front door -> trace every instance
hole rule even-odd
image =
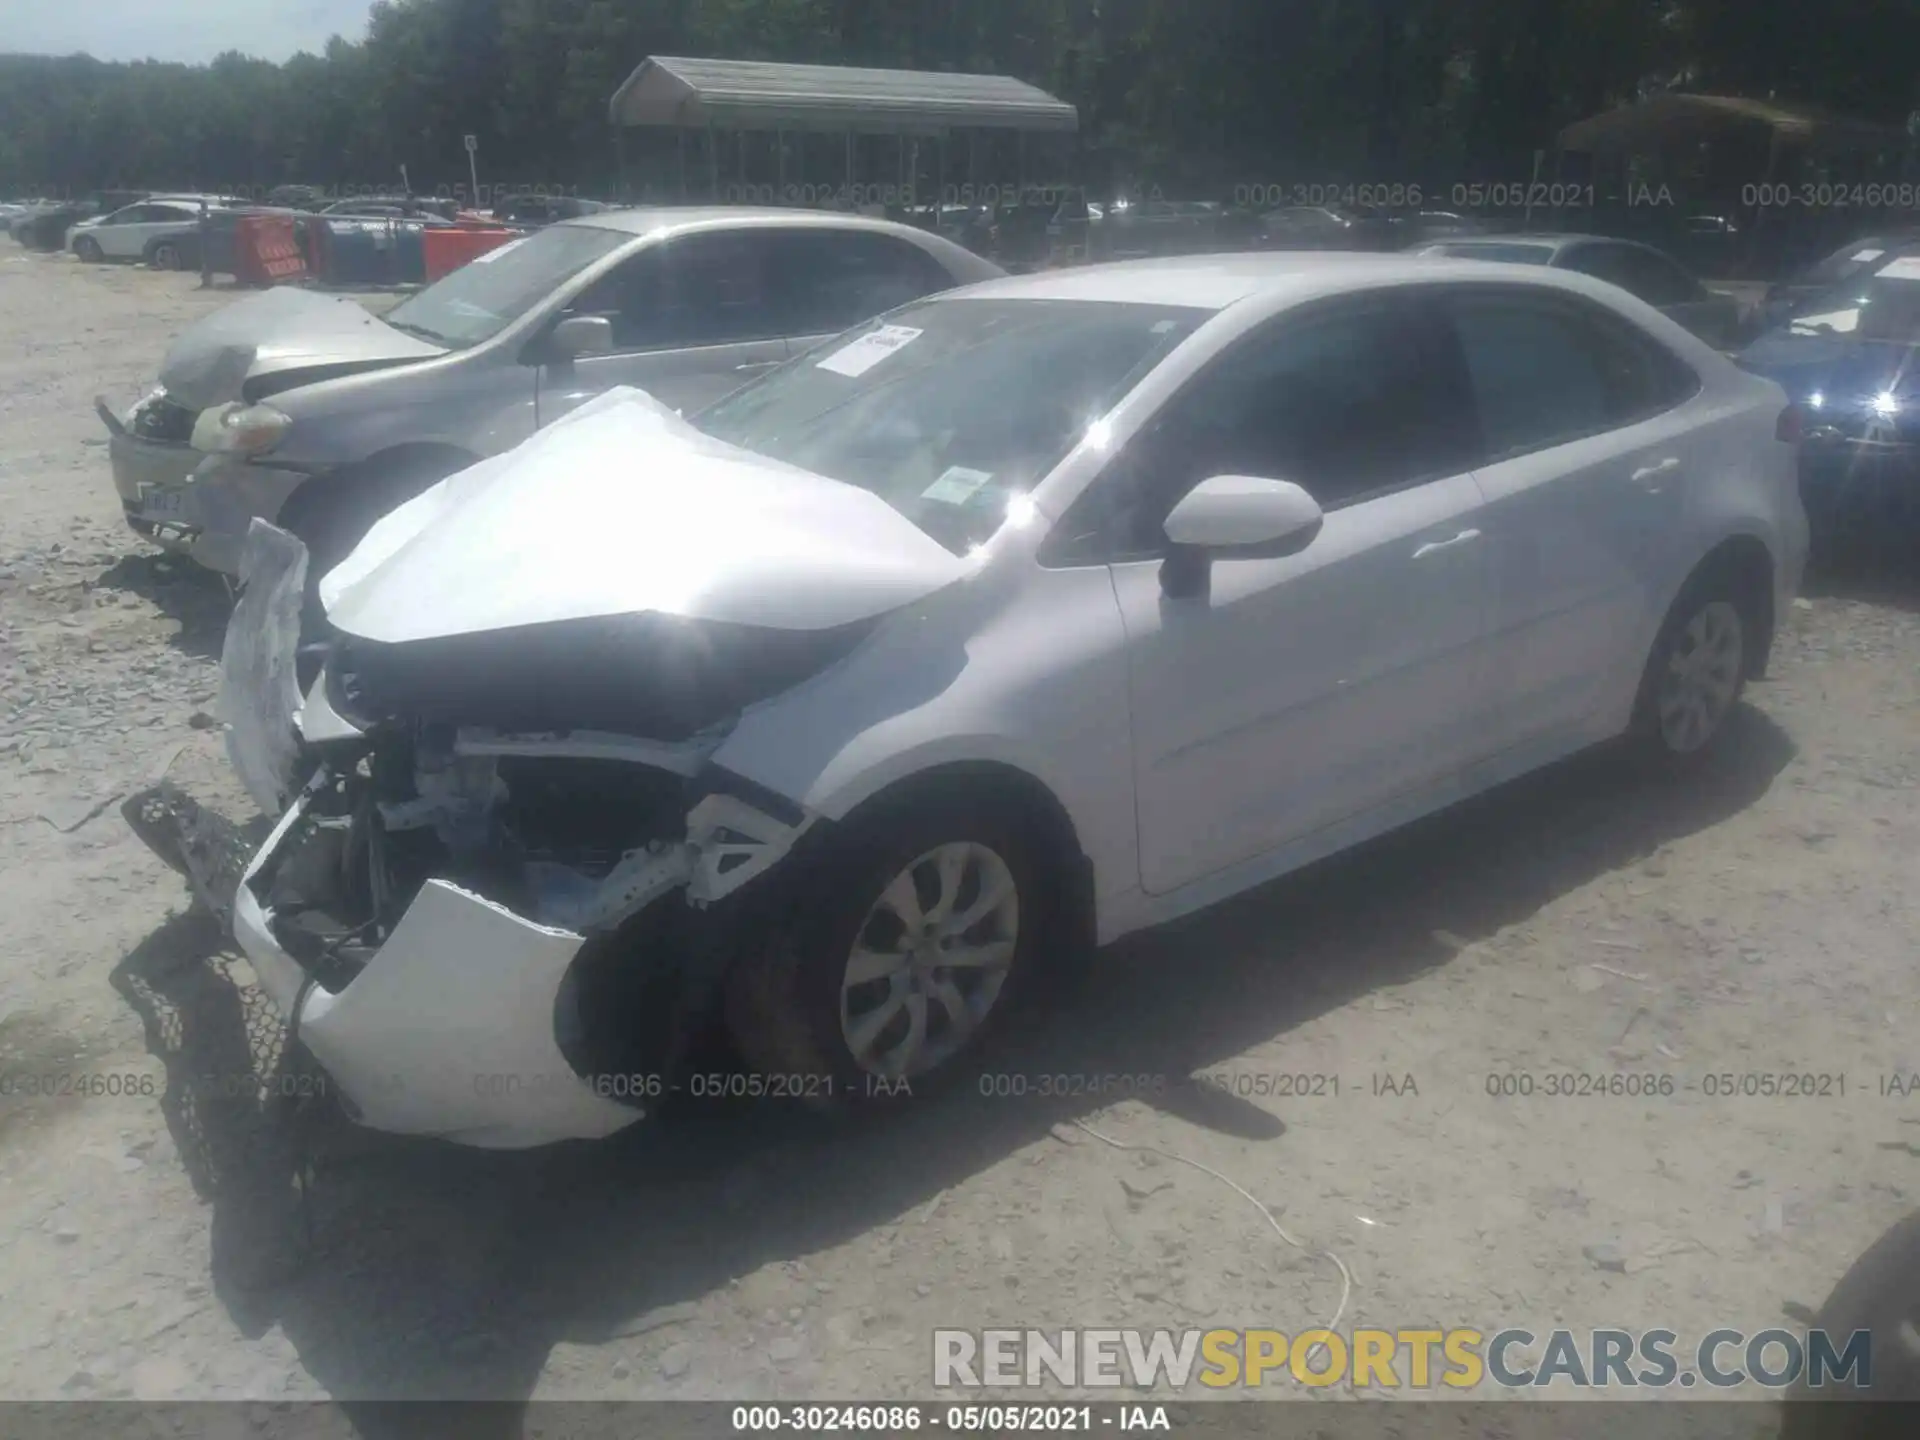
[[[1127,520],[1137,552],[1112,567],[1130,649],[1130,688],[1143,888],[1161,895],[1428,785],[1476,757],[1486,622],[1486,547],[1457,386],[1437,369],[1425,303],[1370,296],[1278,318],[1214,362],[1100,483],[1135,484],[1144,497]],[[1299,550],[1279,558],[1215,558],[1204,593],[1169,597],[1162,588],[1165,513],[1195,482],[1225,472],[1296,481],[1314,495],[1326,513],[1321,529]]]
[[[717,400],[784,360],[788,352],[779,309],[769,291],[770,231],[742,230],[691,234],[646,247],[597,282],[570,307],[568,314],[605,315],[613,325],[615,352],[541,367],[537,421],[543,426],[597,394],[619,386],[638,387],[669,406],[688,414]]]

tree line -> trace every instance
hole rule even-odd
[[[1218,196],[1238,185],[1482,169],[1502,180],[1566,123],[1663,87],[1773,97],[1899,125],[1920,101],[1920,0],[1435,0],[380,0],[365,34],[277,64],[228,53],[203,66],[0,54],[0,194],[189,185],[399,186],[402,166],[416,191],[467,181],[466,134],[478,137],[481,180],[614,194],[621,163],[606,104],[618,85],[646,55],[685,55],[1006,73],[1034,82],[1080,107],[1079,179]]]

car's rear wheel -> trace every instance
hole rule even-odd
[[[942,1083],[960,1073],[1004,1020],[1032,971],[1058,895],[1053,863],[1017,806],[987,794],[940,791],[853,823],[803,862],[806,872],[789,878],[797,903],[772,915],[728,979],[727,1030],[742,1059],[764,1075],[800,1077],[788,1088],[816,1101],[869,1102]]]
[[[148,256],[148,262],[151,268],[170,271],[176,271],[184,268],[182,253],[177,245],[167,242],[160,242],[152,247]]]
[[[83,236],[75,241],[75,252],[79,259],[87,263],[101,263],[104,259],[104,253],[96,240],[89,236]]]
[[[1710,752],[1739,700],[1753,665],[1752,647],[1757,643],[1758,625],[1748,596],[1730,572],[1707,570],[1692,579],[1675,602],[1657,638],[1644,673],[1634,715],[1633,733],[1642,754],[1669,768],[1686,768]]]

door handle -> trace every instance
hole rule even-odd
[[[1639,468],[1632,472],[1630,479],[1632,483],[1641,487],[1649,493],[1656,494],[1661,490],[1660,481],[1664,476],[1671,474],[1680,468],[1680,460],[1676,457],[1667,457],[1653,464]]]
[[[1466,529],[1447,540],[1424,543],[1413,552],[1413,559],[1418,560],[1433,554],[1445,551],[1478,539],[1482,533],[1477,529]]]
[[[766,359],[763,360],[744,362],[734,367],[735,373],[752,373],[766,370],[774,367],[782,362],[777,359]]]

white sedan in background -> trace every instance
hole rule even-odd
[[[393,511],[319,586],[336,638],[303,708],[288,679],[304,556],[297,542],[258,521],[227,660],[235,758],[262,803],[286,814],[239,884],[234,928],[268,990],[364,1124],[494,1147],[603,1135],[631,1122],[671,1085],[683,1027],[717,1015],[774,1093],[835,1100],[956,1071],[1036,972],[1074,943],[1103,943],[1198,909],[1588,746],[1620,736],[1674,766],[1706,753],[1768,649],[1801,574],[1807,532],[1796,489],[1796,419],[1783,394],[1617,288],[1556,269],[1386,256],[1269,253],[1139,262],[994,281],[917,301],[794,360],[688,420],[630,389],[609,394]]]
[[[202,196],[157,196],[75,224],[67,233],[67,249],[83,260],[95,263],[105,260],[148,260],[154,249],[194,229],[198,225]],[[210,205],[232,203],[205,196]],[[174,268],[168,262],[162,268]]]

